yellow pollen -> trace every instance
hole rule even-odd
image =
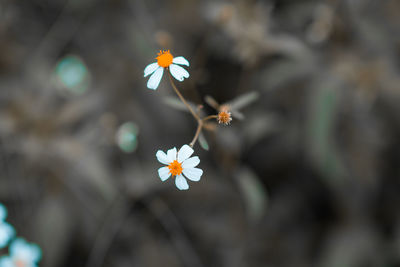
[[[172,64],[173,58],[173,57],[169,50],[165,50],[163,51],[159,50],[161,51],[157,54],[158,56],[156,57],[158,65],[164,68],[168,67]]]
[[[227,111],[220,111],[217,116],[217,119],[218,123],[228,125],[232,120],[231,113]]]
[[[176,176],[176,175],[180,175],[182,172],[182,167],[181,163],[180,163],[176,160],[173,161],[173,162],[168,165],[168,167],[170,171],[171,175]]]

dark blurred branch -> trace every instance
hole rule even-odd
[[[109,212],[106,213],[105,219],[103,224],[99,231],[98,235],[94,243],[94,245],[89,255],[88,260],[86,267],[99,267],[103,265],[107,252],[111,246],[113,240],[116,236],[119,231],[124,224],[129,213],[129,209],[127,205],[128,202],[125,195],[120,195],[109,208]]]
[[[198,267],[202,267],[204,266],[201,261],[200,258],[196,252],[187,236],[184,231],[179,221],[171,210],[165,202],[159,198],[153,198],[148,204],[149,209],[160,222],[167,232],[169,232],[174,245],[175,245],[180,254],[185,266]]]

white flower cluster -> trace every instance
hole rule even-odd
[[[196,168],[200,161],[199,157],[190,157],[194,151],[189,145],[183,145],[179,151],[174,147],[165,153],[160,150],[157,151],[156,156],[159,162],[168,166],[159,168],[158,173],[161,180],[165,181],[171,176],[175,177],[175,181],[176,187],[180,190],[187,190],[189,186],[186,178],[192,181],[199,181],[203,173],[202,169]],[[184,79],[189,77],[189,73],[179,65],[189,66],[188,60],[181,56],[177,57],[173,57],[169,50],[165,51],[161,51],[156,58],[157,62],[149,64],[144,70],[144,77],[151,75],[147,83],[147,87],[150,89],[156,90],[159,85],[165,69],[169,70],[171,75],[178,81],[183,81]]]

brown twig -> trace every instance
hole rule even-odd
[[[203,122],[201,119],[199,122],[198,120],[198,125],[195,135],[193,139],[189,145],[189,146],[193,148],[194,145],[198,138],[200,133],[203,126]]]
[[[187,102],[178,89],[173,81],[172,76],[168,71],[168,73],[170,82],[175,92],[196,120],[198,124],[197,129],[195,135],[189,145],[192,149],[194,145],[198,139],[199,136],[204,124],[204,122],[208,120],[217,118],[217,115],[210,115],[206,117],[201,119],[199,115],[192,108]]]
[[[202,119],[203,123],[204,122],[211,119],[215,119],[219,116],[215,115],[210,115]]]
[[[172,77],[172,75],[168,72],[170,82],[175,92],[188,109],[196,120],[198,121],[202,120],[200,118],[194,111],[184,98],[174,83]]]

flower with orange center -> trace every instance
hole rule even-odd
[[[184,65],[189,66],[189,62],[185,58],[181,56],[177,57],[173,57],[169,50],[164,51],[160,51],[156,56],[157,62],[149,64],[144,70],[144,77],[146,77],[151,74],[151,75],[146,86],[150,89],[156,90],[160,82],[163,75],[164,69],[167,68],[170,72],[173,77],[179,81],[183,81],[184,79],[189,77],[189,73],[183,68],[178,65]]]
[[[192,181],[199,181],[203,173],[201,169],[195,167],[201,162],[198,156],[190,157],[194,151],[191,147],[187,145],[183,145],[179,151],[175,148],[168,150],[166,154],[160,150],[157,151],[156,156],[159,162],[168,166],[158,168],[158,173],[161,180],[163,181],[167,180],[171,176],[175,176],[175,181],[176,187],[180,190],[187,190],[189,187],[186,178]]]
[[[9,248],[10,255],[0,257],[0,267],[37,267],[39,262],[41,258],[41,249],[35,244],[30,243],[26,242],[23,238],[16,238],[11,244]]]

